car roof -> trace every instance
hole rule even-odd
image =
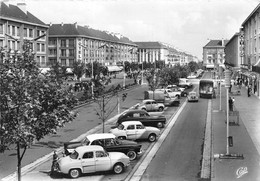
[[[89,146],[85,145],[84,146],[80,146],[75,149],[75,151],[79,152],[79,153],[87,151],[103,151],[104,150],[102,146],[96,145],[87,145]]]
[[[116,138],[116,136],[114,134],[110,133],[98,133],[94,134],[91,134],[87,136],[87,139],[91,142],[97,139],[105,139],[112,138]]]
[[[128,121],[120,123],[123,124],[125,126],[132,124],[143,124],[139,121]]]
[[[142,103],[150,101],[156,101],[152,99],[146,99],[142,101],[144,102]]]

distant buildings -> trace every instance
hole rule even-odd
[[[12,5],[8,5],[2,2],[0,4],[0,46],[8,50],[10,49],[12,54],[16,50],[22,52],[22,47],[24,40],[31,40],[31,49],[35,52],[36,60],[39,66],[44,67],[49,65],[48,60],[47,46],[48,44],[48,26],[36,17],[26,10],[26,6],[25,3],[20,3],[16,6]],[[44,34],[46,35],[39,39],[36,38]]]
[[[135,62],[137,55],[132,52],[137,52],[137,45],[131,41],[129,39],[118,34],[113,34],[103,31],[93,29],[86,26],[80,26],[76,23],[72,24],[51,24],[49,31],[49,61],[54,62],[58,61],[63,66],[72,67],[74,61],[80,61],[86,63],[90,63],[94,61],[97,61],[104,65],[113,65],[122,64],[124,61]]]
[[[225,55],[224,50],[225,46],[228,41],[229,40],[210,40],[203,48],[203,65],[208,69],[213,69],[219,67],[217,66],[224,67],[224,59]]]

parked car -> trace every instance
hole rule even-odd
[[[198,102],[198,96],[196,92],[192,91],[193,92],[189,92],[188,97],[187,95],[188,102]]]
[[[116,136],[121,139],[128,139],[132,140],[147,139],[151,142],[154,142],[159,135],[160,131],[158,128],[152,127],[146,127],[139,121],[125,121],[127,122],[122,122],[122,123],[117,126],[119,127],[110,130],[109,132],[114,134]]]
[[[157,101],[150,99],[146,99],[148,100],[144,100],[134,108],[136,109],[148,111],[158,111],[162,112],[163,111],[165,107],[164,104],[156,102]]]
[[[123,122],[128,121],[139,121],[145,126],[151,126],[161,128],[166,124],[166,117],[162,115],[156,116],[151,116],[147,111],[143,110],[129,110],[120,115],[118,119],[116,124],[118,125]]]
[[[170,89],[174,92],[181,92],[181,96],[186,97],[188,94],[188,92],[184,90],[186,89],[182,87],[178,87],[177,85],[169,85],[165,88]]]
[[[115,174],[119,174],[123,172],[126,167],[130,165],[130,158],[123,153],[119,152],[109,152],[105,151],[103,147],[96,145],[92,145],[94,146],[81,146],[76,148],[73,153],[67,156],[63,157],[60,158],[57,163],[55,169],[55,171],[67,174],[72,178],[78,178],[81,174],[86,173],[90,173],[104,171],[108,171],[113,170]]]
[[[144,91],[144,99],[150,99],[154,100],[158,103],[162,103],[166,106],[179,106],[180,102],[178,98],[179,97],[171,97],[167,94],[166,94],[162,91],[155,91],[147,90],[149,91]]]
[[[165,96],[168,96],[172,98],[176,97],[180,98],[181,96],[181,91],[175,90],[174,92],[172,89],[168,89],[164,88],[166,89],[156,89],[156,91],[160,91],[164,92]]]
[[[103,147],[106,151],[111,152],[121,152],[127,155],[130,159],[131,160],[137,159],[137,155],[141,155],[142,151],[141,149],[142,145],[135,142],[134,141],[124,140],[117,139],[116,136],[111,133],[98,133],[96,134],[92,134],[87,136],[80,142],[68,142],[64,143],[64,150],[66,155],[68,155],[72,153],[76,147],[84,145],[98,145]]]

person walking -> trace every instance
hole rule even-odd
[[[229,99],[229,111],[233,111],[233,100],[230,96]]]
[[[248,97],[252,96],[249,94],[251,93],[251,89],[249,85],[248,87],[248,91],[247,89]]]
[[[58,159],[58,156],[56,150],[54,150],[53,157],[52,166],[51,167],[51,171],[50,175],[53,175],[55,171],[55,167],[57,163]]]

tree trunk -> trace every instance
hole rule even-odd
[[[21,143],[17,142],[17,162],[18,160],[17,169],[17,177],[18,181],[21,181],[21,164],[20,149],[20,144]]]

